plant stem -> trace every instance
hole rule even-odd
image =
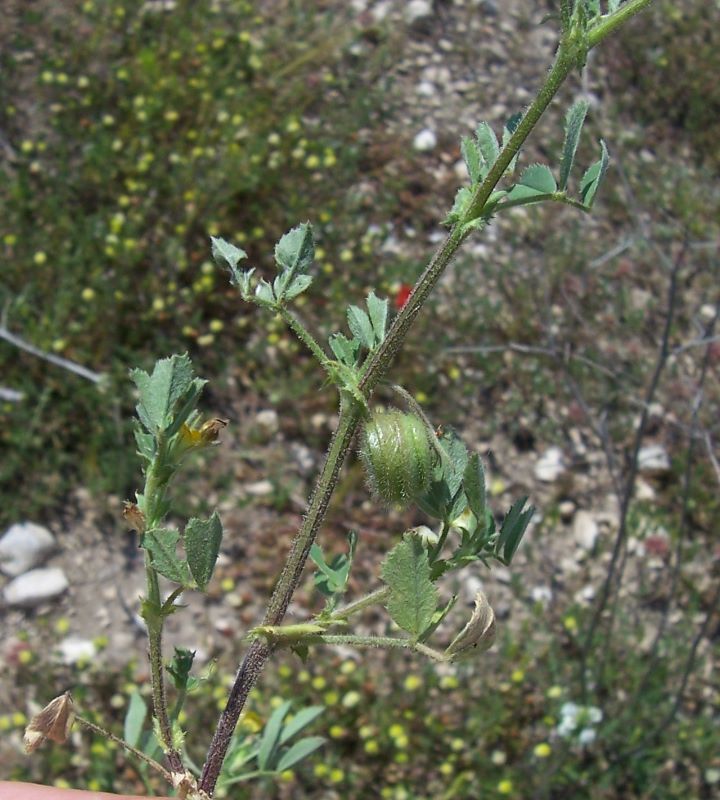
[[[392,324],[385,338],[364,365],[358,387],[364,397],[369,398],[377,384],[383,377],[404,341],[411,326],[433,289],[467,236],[464,224],[479,216],[496,185],[572,69],[582,65],[585,53],[612,32],[619,24],[640,11],[653,0],[631,0],[623,8],[594,26],[591,41],[585,35],[580,42],[572,32],[564,31],[553,66],[538,94],[485,179],[475,192],[466,218],[454,227],[417,282],[407,302]],[[310,501],[306,518],[292,544],[288,558],[268,605],[263,625],[279,625],[282,620],[299,581],[314,539],[325,517],[331,496],[338,481],[340,469],[363,413],[362,404],[346,397],[341,402],[340,419]],[[273,648],[266,643],[256,639],[250,646],[240,666],[210,746],[198,787],[211,798],[236,724],[248,695],[261,672]]]
[[[336,610],[330,617],[330,622],[336,622],[345,620],[354,614],[371,606],[382,603],[390,594],[390,588],[386,586],[376,590],[368,595],[353,602],[340,609]]]
[[[297,316],[284,306],[279,306],[278,312],[286,323],[297,336],[307,347],[324,369],[328,372],[330,371],[330,361],[323,349],[314,337]]]
[[[162,659],[162,631],[164,619],[157,572],[153,566],[149,550],[144,550],[145,562],[148,612],[144,615],[148,636],[152,694],[154,715],[158,721],[163,748],[172,773],[184,773],[185,771],[180,754],[173,745],[172,728],[168,714]],[[160,522],[162,500],[172,472],[164,465],[165,447],[162,438],[158,436],[158,452],[148,468],[143,493],[143,504],[142,510],[145,515],[148,529],[156,527]]]
[[[77,714],[75,714],[75,721],[81,724],[93,732],[106,738],[114,742],[131,753],[137,758],[142,761],[163,776],[165,780],[172,784],[173,781],[171,773],[156,761],[141,751],[126,742],[109,731]]]
[[[604,16],[588,30],[588,49],[591,49],[612,33],[631,18],[639,13],[645,8],[651,4],[654,0],[629,0],[625,4],[621,6],[613,14]]]

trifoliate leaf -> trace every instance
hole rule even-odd
[[[187,563],[177,555],[177,546],[180,536],[178,530],[163,528],[155,528],[146,532],[142,538],[141,546],[150,552],[153,568],[159,573],[170,580],[183,585],[188,585],[192,582]]]
[[[517,112],[510,117],[506,122],[503,131],[502,147],[505,147],[518,126],[523,116],[521,112]],[[514,172],[519,155],[519,150],[512,159],[507,169],[508,174]]]
[[[153,434],[166,429],[173,420],[173,411],[176,404],[187,392],[198,393],[206,382],[194,377],[193,368],[190,358],[186,354],[176,355],[157,361],[151,375],[139,369],[130,370],[130,377],[137,386],[140,396],[136,410],[139,418],[148,431]]]
[[[337,333],[329,336],[329,344],[337,359],[343,364],[352,368],[355,364],[358,352],[360,348],[360,343],[355,339],[350,340],[343,333]]]
[[[286,300],[290,300],[296,297],[305,291],[311,284],[313,280],[312,276],[305,274],[296,276],[284,292],[284,297]]]
[[[247,254],[241,249],[218,237],[211,237],[211,249],[214,259],[219,263],[224,262],[229,267],[232,277],[231,282],[236,285],[240,286],[242,282],[242,273],[236,268],[240,260],[247,258]]]
[[[302,223],[282,236],[275,248],[275,259],[278,266],[281,270],[290,272],[291,276],[306,273],[313,261],[315,253],[312,226],[308,223]]]
[[[211,578],[219,552],[223,533],[222,524],[216,511],[208,520],[192,519],[187,523],[184,533],[184,543],[188,564],[192,575],[199,589],[204,591]]]
[[[256,298],[262,303],[273,305],[275,304],[275,296],[273,292],[273,288],[271,286],[265,279],[261,279],[257,286],[256,285],[255,294]]]
[[[427,552],[418,538],[411,535],[404,539],[389,553],[382,566],[382,578],[390,588],[390,595],[387,602],[387,608],[393,621],[401,628],[417,639],[432,622],[438,600],[437,592],[430,578],[430,569]]]
[[[382,300],[376,297],[372,290],[368,296],[366,301],[371,322],[374,334],[375,345],[379,344],[383,341],[385,337],[388,313],[388,299]]]
[[[496,135],[488,123],[483,122],[478,125],[476,132],[477,141],[480,151],[485,163],[485,172],[489,171],[499,155],[500,149]]]
[[[538,193],[543,194],[551,194],[557,190],[557,185],[554,177],[550,169],[545,165],[535,164],[526,168],[522,173],[520,177],[519,184],[534,190]]]
[[[588,109],[588,102],[584,100],[579,100],[567,112],[565,123],[565,138],[560,169],[559,189],[565,191],[568,180],[574,161],[582,129]]]
[[[475,600],[475,607],[470,620],[445,651],[445,655],[454,661],[466,658],[479,652],[483,652],[491,647],[495,638],[495,616],[492,608],[483,592],[477,592]]]
[[[471,183],[477,183],[481,178],[481,170],[482,158],[476,141],[469,137],[463,137],[461,141],[461,153],[467,168]]]
[[[349,306],[347,313],[348,325],[353,335],[362,345],[368,349],[372,349],[375,342],[375,337],[371,321],[367,313],[357,306]]]
[[[606,172],[609,161],[609,155],[605,142],[601,140],[601,158],[587,169],[583,177],[580,186],[580,192],[582,203],[590,209],[593,205],[597,192]]]
[[[463,487],[469,507],[476,519],[483,522],[485,518],[486,500],[485,474],[482,463],[478,455],[474,454],[470,458],[465,469],[463,477]]]
[[[466,212],[470,205],[472,198],[472,191],[467,187],[461,187],[456,194],[452,208],[442,223],[446,225],[451,225],[457,222],[464,217]]]
[[[495,553],[506,563],[510,563],[517,549],[535,510],[532,505],[523,511],[523,509],[528,497],[523,497],[514,503],[504,519],[495,544]]]

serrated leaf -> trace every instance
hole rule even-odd
[[[307,272],[313,261],[315,256],[312,226],[308,223],[302,223],[282,236],[275,248],[275,259],[279,269],[289,271],[293,276]]]
[[[561,162],[559,186],[560,190],[565,190],[574,161],[582,129],[589,106],[588,102],[584,100],[579,100],[567,111],[565,123],[565,137]]]
[[[476,141],[469,137],[463,137],[461,140],[461,153],[467,168],[471,183],[477,183],[481,177],[481,155]]]
[[[252,268],[249,270],[243,271],[240,275],[240,280],[238,285],[243,299],[249,299],[251,295],[251,278],[256,269]]]
[[[279,760],[275,768],[277,772],[282,772],[292,767],[299,762],[306,758],[322,746],[325,742],[324,737],[314,736],[304,738],[297,742],[284,753]]]
[[[298,275],[287,288],[284,293],[285,300],[291,300],[293,299],[305,291],[311,284],[313,280],[312,276],[305,274],[301,275]]]
[[[219,552],[223,533],[222,524],[216,511],[208,520],[192,519],[187,523],[184,533],[184,543],[187,560],[190,571],[199,589],[204,591],[211,578]]]
[[[468,451],[463,441],[454,429],[450,426],[446,426],[438,440],[441,447],[447,457],[447,463],[442,463],[443,476],[447,482],[451,497],[454,497],[461,485],[464,472],[468,462]]]
[[[520,122],[523,116],[521,112],[517,112],[510,117],[504,124],[502,144],[503,148],[506,146]],[[507,171],[509,173],[514,173],[519,155],[519,151],[516,152],[508,166]]]
[[[583,176],[580,186],[580,192],[582,203],[590,209],[593,205],[597,192],[606,172],[609,161],[609,154],[605,142],[601,139],[601,155],[600,159],[590,166]]]
[[[307,727],[325,711],[325,706],[309,706],[296,713],[289,722],[284,725],[279,740],[279,744],[283,744]]]
[[[522,511],[528,497],[523,497],[513,504],[503,521],[495,545],[496,554],[501,555],[505,563],[510,563],[533,515],[535,510],[532,505],[526,511]]]
[[[557,185],[554,177],[550,169],[545,165],[539,164],[535,164],[526,168],[521,174],[519,184],[530,189],[534,190],[539,194],[551,194],[557,190]]]
[[[371,321],[367,313],[357,306],[348,306],[347,315],[348,325],[355,339],[368,349],[372,349],[374,342],[374,334]]]
[[[456,661],[486,650],[491,646],[495,638],[495,616],[492,608],[483,592],[477,592],[475,600],[475,606],[471,618],[466,625],[454,639],[445,651],[445,655]]]
[[[476,132],[476,137],[480,151],[485,163],[485,172],[489,170],[497,159],[500,151],[498,140],[494,132],[488,123],[483,122],[478,125]]]
[[[255,291],[255,296],[260,302],[272,305],[275,305],[275,298],[272,287],[265,279],[261,279],[257,285]]]
[[[138,426],[133,431],[138,449],[138,453],[144,458],[150,462],[155,456],[155,439],[152,434],[143,432]]]
[[[468,461],[463,477],[463,487],[470,510],[478,521],[484,520],[486,507],[486,492],[484,468],[482,462],[477,454],[473,454]]]
[[[176,403],[189,389],[201,387],[206,383],[200,379],[194,378],[193,368],[190,357],[186,354],[176,355],[157,361],[151,375],[139,369],[130,370],[130,377],[137,386],[140,396],[136,411],[144,426],[153,434],[166,428],[172,420],[172,413]]]
[[[147,714],[147,706],[138,691],[133,691],[130,696],[124,722],[124,727],[123,738],[131,747],[136,747],[140,741]]]
[[[381,300],[371,291],[367,297],[366,302],[375,340],[375,345],[379,344],[383,341],[385,337],[388,313],[388,299]]]
[[[337,333],[329,336],[329,344],[337,359],[343,364],[349,367],[354,367],[360,346],[355,339],[350,340],[343,333]]]
[[[222,260],[229,267],[232,277],[230,281],[236,285],[240,286],[242,282],[242,273],[236,268],[240,260],[247,258],[245,251],[218,237],[211,237],[211,250],[214,258],[219,264]]]
[[[426,642],[452,609],[457,601],[457,595],[453,595],[443,608],[437,609],[434,613],[430,624],[421,635],[420,640],[422,642]]]
[[[273,758],[277,748],[283,720],[289,710],[291,705],[291,701],[285,701],[273,711],[264,728],[257,757],[258,764],[258,768],[262,770],[271,769]]]
[[[183,691],[187,690],[190,679],[190,674],[195,656],[195,651],[191,651],[187,649],[175,647],[173,660],[165,667],[171,676],[176,689]]]
[[[174,436],[180,429],[184,423],[188,422],[196,408],[201,393],[207,381],[196,379],[191,386],[182,399],[182,404],[179,409],[175,411],[172,417],[172,421],[165,431],[167,437]]]
[[[189,585],[191,576],[187,564],[177,554],[177,546],[180,536],[178,530],[163,528],[155,528],[146,532],[142,537],[141,546],[150,552],[153,567],[159,573],[170,580],[183,585]]]
[[[456,194],[452,208],[442,223],[448,225],[453,224],[463,218],[470,205],[472,198],[472,191],[467,187],[461,187]]]
[[[387,602],[387,608],[394,623],[417,639],[431,623],[438,601],[437,591],[430,579],[430,569],[427,552],[418,537],[410,536],[404,539],[389,553],[382,566],[382,578],[390,588],[390,595]]]

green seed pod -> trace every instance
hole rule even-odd
[[[425,424],[416,415],[396,411],[376,412],[366,424],[361,437],[360,455],[364,463],[371,489],[381,499],[388,504],[405,507],[426,490],[430,483],[434,459],[434,453]]]

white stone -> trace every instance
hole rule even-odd
[[[268,409],[258,412],[255,416],[255,424],[267,435],[271,435],[277,432],[279,428],[279,418],[277,412],[273,409]]]
[[[38,565],[55,549],[56,545],[54,537],[48,529],[30,522],[13,524],[0,540],[0,570],[11,577],[16,577]]]
[[[429,21],[433,16],[433,12],[432,3],[427,0],[412,0],[405,5],[403,14],[405,22],[409,26],[414,26],[421,25]]]
[[[437,144],[437,136],[431,129],[427,128],[419,132],[415,137],[413,141],[413,145],[414,149],[420,152],[427,152],[433,150]]]
[[[69,583],[62,569],[55,567],[35,569],[15,578],[4,587],[4,598],[8,605],[16,607],[31,608],[61,595],[68,589]]]
[[[249,494],[255,496],[266,496],[271,494],[274,490],[273,484],[268,480],[262,480],[256,482],[245,484],[243,488]]]
[[[544,585],[539,585],[532,588],[530,596],[533,602],[540,603],[544,605],[552,601],[553,595],[551,587]]]
[[[91,640],[71,636],[66,638],[57,645],[56,652],[64,664],[71,665],[80,661],[89,661],[93,659],[97,652],[97,648]]]
[[[671,465],[669,456],[666,450],[662,445],[657,444],[653,444],[642,447],[638,454],[638,464],[640,472],[647,475],[657,475],[664,474],[670,471]]]
[[[432,97],[436,94],[436,90],[434,84],[429,81],[421,81],[416,87],[416,92],[419,96],[424,97]]]
[[[539,480],[543,482],[551,483],[555,481],[562,475],[565,470],[564,457],[561,448],[557,447],[550,447],[542,455],[535,464],[534,471],[535,477]]]
[[[599,528],[596,520],[593,514],[585,510],[578,510],[574,516],[572,526],[572,531],[575,542],[578,546],[589,552],[595,548],[599,534]]]

